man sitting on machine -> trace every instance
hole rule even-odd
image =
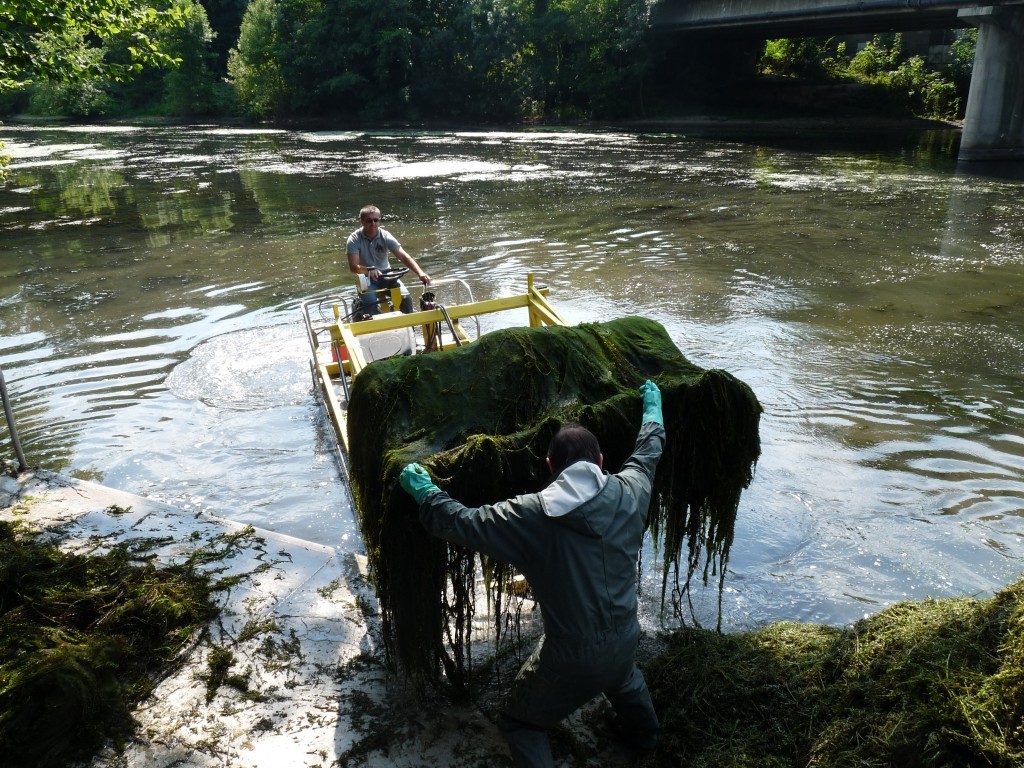
[[[381,213],[377,206],[367,205],[362,208],[359,215],[361,228],[354,231],[347,239],[347,255],[351,273],[365,277],[366,285],[361,278],[357,312],[373,315],[380,313],[379,298],[381,290],[398,286],[402,296],[400,308],[403,313],[411,313],[413,309],[412,300],[407,288],[396,277],[390,266],[388,255],[392,253],[409,269],[413,271],[426,286],[430,285],[430,277],[404,249],[394,236],[380,227]]]

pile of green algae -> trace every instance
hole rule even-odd
[[[740,493],[749,485],[760,450],[759,425],[761,406],[748,386],[724,371],[700,369],[683,356],[660,324],[638,316],[572,327],[515,328],[488,333],[471,345],[438,353],[376,361],[355,379],[349,406],[350,464],[354,499],[381,608],[383,639],[391,661],[410,679],[435,682],[444,677],[457,688],[464,687],[471,664],[469,639],[474,615],[476,579],[481,570],[497,627],[517,619],[509,586],[514,575],[506,565],[478,560],[475,553],[431,537],[418,522],[415,503],[397,484],[401,469],[411,461],[424,465],[439,487],[470,508],[542,489],[548,480],[544,459],[551,438],[564,422],[580,422],[598,436],[607,470],[614,473],[633,450],[642,417],[641,383],[650,378],[661,387],[667,442],[656,475],[648,522],[664,567],[663,589],[681,595],[692,577],[724,576]]]
[[[906,768],[1017,768],[1024,765],[1024,578],[987,599],[957,598],[899,603],[848,628],[783,622],[753,632],[728,634],[684,627],[665,636],[666,649],[643,665],[662,727],[662,739],[652,765],[697,768],[816,768],[887,766]]]
[[[89,758],[102,744],[127,740],[135,728],[131,709],[150,694],[157,682],[182,660],[183,651],[205,633],[209,621],[220,612],[211,594],[222,586],[198,568],[205,559],[226,555],[198,549],[184,564],[158,566],[146,552],[146,541],[118,543],[104,553],[83,554],[64,552],[55,545],[8,522],[0,520],[0,764],[7,768],[61,768]]]

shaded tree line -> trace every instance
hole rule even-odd
[[[156,0],[157,4],[174,9],[178,23],[153,29],[151,39],[161,58],[126,81],[97,66],[71,79],[50,71],[3,94],[0,113],[23,111],[64,115],[159,114],[193,115],[235,112],[255,118],[332,117],[355,121],[404,119],[513,120],[535,118],[620,117],[637,109],[634,100],[651,68],[656,49],[666,53],[671,47],[650,32],[650,0],[249,0]],[[134,46],[131,33],[99,39],[94,36],[62,38],[60,50],[52,37],[37,39],[44,56],[129,64]]]
[[[23,51],[22,61],[0,72],[0,115],[21,112],[70,116],[241,115],[255,119],[328,118],[342,123],[437,120],[460,122],[642,118],[720,108],[757,111],[757,77],[776,76],[868,82],[881,91],[900,96],[861,107],[951,117],[961,108],[970,69],[939,71],[899,52],[899,41],[875,41],[854,57],[829,40],[751,40],[664,36],[650,26],[650,15],[656,0],[58,0],[22,0],[28,12],[0,31],[3,49]],[[68,10],[62,21],[42,23],[48,6]],[[109,7],[117,10],[116,23],[102,26]]]
[[[457,120],[592,117],[616,117],[629,111],[631,88],[645,77],[650,65],[649,2],[643,0],[301,0],[251,0],[241,21],[238,43],[229,53],[226,69],[244,110],[257,117],[299,114],[341,116],[356,120],[443,118]]]

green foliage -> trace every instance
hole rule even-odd
[[[282,74],[288,86],[289,110],[309,114],[335,113],[350,118],[376,120],[407,117],[415,30],[418,20],[409,0],[317,0],[281,0],[282,39],[288,41],[281,49]]]
[[[878,77],[897,68],[900,62],[902,45],[902,35],[897,33],[892,35],[881,36],[877,35],[865,45],[863,49],[855,54],[849,63],[848,68],[849,73],[866,78]]]
[[[0,2],[0,91],[15,90],[37,79],[60,82],[104,78],[119,80],[129,79],[147,66],[171,62],[171,58],[159,46],[158,39],[161,32],[182,24],[181,12],[174,6],[160,10],[149,6],[145,0],[19,0],[15,1]],[[127,62],[113,62],[100,55],[77,56],[83,45],[92,51],[103,51],[108,42],[122,37],[130,41],[127,47],[130,57]]]
[[[963,30],[958,30],[955,41],[951,44],[951,52],[952,60],[947,69],[948,75],[956,82],[968,81],[972,73],[977,44],[978,32],[976,27]]]
[[[81,67],[73,78],[44,73],[30,86],[29,111],[36,114],[81,117],[158,111],[164,114],[189,115],[210,113],[220,108],[215,97],[215,85],[210,66],[212,34],[203,8],[194,0],[169,0],[169,10],[176,23],[152,27],[148,40],[161,53],[144,69],[137,62],[138,35],[117,34],[100,41],[85,36],[81,29],[70,30],[60,36],[44,35],[37,42],[39,55],[48,59],[75,59]],[[133,75],[129,80],[110,75],[129,70]]]
[[[261,118],[275,113],[284,98],[285,90],[277,49],[278,43],[278,0],[252,0],[247,7],[242,21],[238,45],[229,53],[227,69],[242,109],[253,117]]]
[[[647,39],[649,4],[644,0],[561,0],[540,4],[516,0],[277,0],[272,14],[265,0],[253,0],[243,19],[240,41],[229,57],[228,73],[246,110],[252,115],[329,114],[355,120],[408,119],[418,117],[483,120],[519,119],[525,116],[570,117],[612,116],[637,110],[637,95],[651,63]],[[265,32],[258,41],[247,28],[255,23]]]
[[[750,389],[722,371],[703,371],[682,356],[660,324],[639,317],[626,319],[574,327],[518,328],[491,332],[470,346],[438,353],[378,361],[367,367],[354,382],[349,412],[353,493],[381,607],[386,648],[403,672],[416,679],[435,680],[443,667],[454,686],[465,685],[477,568],[474,553],[430,536],[417,521],[415,503],[397,484],[401,469],[413,460],[426,466],[438,486],[471,508],[541,489],[545,483],[544,457],[551,438],[563,422],[580,421],[600,439],[607,469],[614,472],[631,453],[640,424],[642,399],[637,387],[651,377],[661,386],[668,441],[655,480],[649,523],[665,564],[665,581],[682,578],[686,584],[673,583],[673,592],[684,591],[692,575],[724,574],[740,492],[749,484],[759,452],[758,424],[761,408]],[[489,597],[501,622],[503,594],[512,573],[501,565],[486,563]]]
[[[71,80],[60,80],[42,79],[31,88],[30,109],[37,114],[56,116],[93,117],[105,114],[111,102],[106,91],[107,79],[98,77],[79,77]],[[103,59],[104,51],[86,44],[81,32],[76,32],[57,38],[48,38],[39,42],[39,51],[42,56],[57,58],[71,57],[83,62],[87,68]]]
[[[223,77],[227,72],[226,67],[229,50],[236,45],[239,38],[241,23],[245,10],[248,4],[247,0],[200,0],[205,11],[214,36],[211,46],[213,58],[211,65],[217,77]]]
[[[637,108],[635,100],[650,64],[649,49],[644,45],[649,21],[650,5],[642,0],[553,0],[543,4],[535,4],[529,39],[536,45],[537,99],[543,102],[546,114],[560,118],[597,117],[619,117]]]
[[[450,13],[438,3],[432,16],[421,21],[413,54],[413,62],[409,82],[410,106],[420,114],[428,116],[442,114],[448,119],[495,121],[500,120],[517,120],[532,113],[532,86],[531,55],[526,33],[528,19],[513,4],[494,0],[479,0],[475,2],[449,2]]]
[[[841,70],[845,52],[845,43],[835,45],[832,39],[806,38],[783,38],[767,40],[759,65],[760,71],[770,74],[791,77],[800,77],[818,80],[835,76]]]
[[[851,59],[848,69],[849,75],[859,81],[882,87],[910,112],[918,115],[945,118],[955,118],[960,111],[961,103],[955,83],[947,76],[926,66],[924,59],[920,56],[902,57],[902,35],[898,34],[883,36],[877,35]]]
[[[99,79],[73,82],[59,82],[41,81],[34,86],[29,103],[30,112],[38,115],[80,117],[101,117],[109,111],[111,103],[110,98],[104,87],[105,83]]]
[[[914,56],[899,63],[896,69],[878,77],[875,81],[904,96],[909,109],[915,114],[944,118],[955,118],[960,111],[961,104],[956,85],[940,73],[927,68],[923,58],[919,56]]]
[[[989,600],[953,599],[898,604],[847,629],[781,622],[756,632],[725,635],[685,627],[666,636],[667,649],[643,667],[661,720],[663,740],[656,761],[657,765],[810,767],[843,766],[1020,766],[1024,756],[1024,581],[1019,581]]]
[[[804,78],[814,81],[834,81],[863,84],[878,93],[874,106],[921,116],[954,119],[961,113],[969,69],[973,54],[972,35],[961,37],[959,46],[953,44],[954,63],[945,71],[929,68],[921,56],[904,57],[902,35],[897,33],[876,36],[851,58],[846,56],[845,44],[833,45],[832,41],[813,38],[768,40],[758,67],[762,73]]]
[[[178,66],[170,69],[163,75],[163,112],[175,115],[193,115],[213,112],[215,108],[214,84],[211,70],[212,56],[210,44],[213,39],[213,33],[204,8],[192,0],[173,0],[173,5],[179,10],[184,22],[182,26],[169,31],[164,37],[163,41],[169,54],[179,61]]]

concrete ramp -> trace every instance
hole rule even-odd
[[[0,479],[0,519],[16,520],[50,537],[64,549],[82,552],[103,551],[116,542],[144,538],[155,544],[158,558],[166,563],[182,559],[198,547],[234,542],[233,556],[210,565],[239,578],[236,585],[218,594],[223,609],[208,638],[192,650],[182,668],[160,683],[152,696],[134,712],[139,724],[136,737],[120,756],[111,750],[97,758],[92,765],[128,768],[297,768],[301,766],[446,766],[509,765],[507,749],[494,724],[476,707],[424,702],[387,676],[375,638],[376,599],[368,583],[364,557],[339,558],[332,548],[245,526],[212,516],[191,514],[162,503],[53,473],[32,472]],[[237,685],[221,685],[207,702],[208,657],[214,646],[232,651],[235,660],[229,671]]]

